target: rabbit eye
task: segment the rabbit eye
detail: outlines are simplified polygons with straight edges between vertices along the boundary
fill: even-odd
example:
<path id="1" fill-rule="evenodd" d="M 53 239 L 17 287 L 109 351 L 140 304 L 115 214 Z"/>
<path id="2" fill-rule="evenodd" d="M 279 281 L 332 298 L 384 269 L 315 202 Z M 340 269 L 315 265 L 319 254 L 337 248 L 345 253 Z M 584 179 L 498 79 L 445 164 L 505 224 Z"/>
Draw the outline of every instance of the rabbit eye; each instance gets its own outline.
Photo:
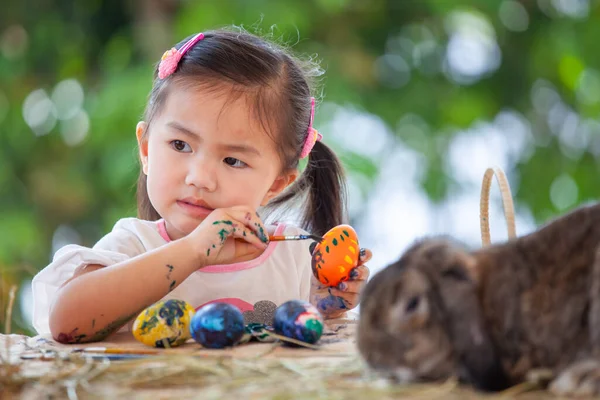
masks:
<path id="1" fill-rule="evenodd" d="M 420 302 L 420 297 L 418 296 L 413 296 L 408 302 L 406 306 L 406 313 L 410 313 L 416 310 Z"/>
<path id="2" fill-rule="evenodd" d="M 445 270 L 442 272 L 442 276 L 446 278 L 449 278 L 461 281 L 468 281 L 470 280 L 468 276 L 465 271 L 461 268 L 457 266 L 455 266 Z"/>

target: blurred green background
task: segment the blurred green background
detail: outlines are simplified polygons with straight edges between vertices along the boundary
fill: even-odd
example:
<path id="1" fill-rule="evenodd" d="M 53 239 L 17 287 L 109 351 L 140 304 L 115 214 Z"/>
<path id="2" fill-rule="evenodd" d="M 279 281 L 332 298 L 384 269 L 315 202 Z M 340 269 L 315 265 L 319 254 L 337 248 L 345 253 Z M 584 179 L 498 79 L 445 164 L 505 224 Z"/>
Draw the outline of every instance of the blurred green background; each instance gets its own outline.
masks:
<path id="1" fill-rule="evenodd" d="M 349 172 L 351 216 L 363 243 L 376 253 L 371 266 L 375 271 L 394 259 L 415 236 L 436 232 L 450 233 L 477 247 L 480 180 L 487 166 L 500 165 L 508 174 L 518 212 L 517 225 L 520 234 L 581 203 L 597 198 L 600 166 L 600 3 L 595 0 L 322 0 L 273 1 L 259 0 L 222 1 L 136 0 L 124 1 L 8 0 L 0 15 L 0 331 L 6 331 L 6 306 L 11 286 L 19 287 L 12 320 L 12 332 L 31 334 L 29 279 L 49 262 L 56 249 L 71 242 L 92 246 L 119 218 L 135 215 L 134 184 L 138 172 L 134 132 L 151 86 L 152 67 L 166 49 L 182 38 L 195 32 L 234 24 L 287 43 L 298 53 L 307 57 L 318 55 L 326 72 L 315 126 L 324 134 L 326 142 L 338 150 Z M 493 207 L 494 240 L 502 240 L 501 206 L 495 194 Z"/>

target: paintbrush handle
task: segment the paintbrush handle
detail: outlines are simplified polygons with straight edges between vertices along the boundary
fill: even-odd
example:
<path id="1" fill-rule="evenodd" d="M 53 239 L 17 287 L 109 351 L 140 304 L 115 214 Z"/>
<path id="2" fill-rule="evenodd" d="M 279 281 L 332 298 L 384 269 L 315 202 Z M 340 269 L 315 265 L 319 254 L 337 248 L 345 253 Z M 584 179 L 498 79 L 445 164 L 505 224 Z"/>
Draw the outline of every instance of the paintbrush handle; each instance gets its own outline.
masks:
<path id="1" fill-rule="evenodd" d="M 308 239 L 307 237 L 299 236 L 269 236 L 269 241 L 276 241 L 295 240 L 303 240 Z"/>
<path id="2" fill-rule="evenodd" d="M 322 241 L 322 238 L 319 237 L 315 235 L 311 235 L 309 234 L 307 235 L 299 235 L 281 236 L 277 236 L 275 235 L 269 236 L 269 241 L 277 241 L 296 240 L 311 240 Z"/>
<path id="3" fill-rule="evenodd" d="M 85 348 L 83 350 L 84 353 L 94 353 L 115 354 L 161 354 L 161 350 L 147 349 L 137 349 L 117 348 L 95 347 L 91 347 Z"/>

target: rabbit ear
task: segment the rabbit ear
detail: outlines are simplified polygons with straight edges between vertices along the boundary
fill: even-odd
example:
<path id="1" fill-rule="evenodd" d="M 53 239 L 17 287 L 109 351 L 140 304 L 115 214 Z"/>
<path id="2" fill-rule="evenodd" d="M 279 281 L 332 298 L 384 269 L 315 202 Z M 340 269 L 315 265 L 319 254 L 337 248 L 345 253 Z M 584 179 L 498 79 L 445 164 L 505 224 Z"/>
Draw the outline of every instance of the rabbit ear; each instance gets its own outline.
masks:
<path id="1" fill-rule="evenodd" d="M 446 274 L 442 274 L 446 279 L 440 287 L 440 293 L 444 300 L 445 308 L 449 323 L 450 334 L 457 356 L 457 360 L 461 368 L 462 377 L 469 381 L 479 389 L 493 391 L 505 389 L 510 385 L 506 374 L 502 367 L 496 348 L 486 327 L 481 308 L 477 299 L 476 288 L 472 281 L 465 282 L 463 273 L 467 271 L 461 263 L 460 267 L 449 268 Z"/>
<path id="2" fill-rule="evenodd" d="M 458 253 L 453 255 L 455 259 L 451 263 L 444 265 L 441 271 L 442 278 L 458 281 L 469 281 L 478 286 L 480 279 L 480 275 L 475 257 L 474 257 L 468 253 Z"/>
<path id="3" fill-rule="evenodd" d="M 496 348 L 487 329 L 478 295 L 478 286 L 480 277 L 477 266 L 477 259 L 471 254 L 461 250 L 447 248 L 445 256 L 438 265 L 441 280 L 437 290 L 442 300 L 449 325 L 449 331 L 457 356 L 457 360 L 462 370 L 463 377 L 482 390 L 500 390 L 508 387 L 508 379 L 501 365 Z"/>
<path id="4" fill-rule="evenodd" d="M 503 390 L 511 386 L 508 376 L 502 367 L 500 360 L 494 347 L 490 345 L 480 346 L 470 346 L 466 351 L 461 354 L 460 361 L 461 368 L 466 376 L 463 376 L 476 387 L 481 390 L 488 391 L 498 391 Z"/>

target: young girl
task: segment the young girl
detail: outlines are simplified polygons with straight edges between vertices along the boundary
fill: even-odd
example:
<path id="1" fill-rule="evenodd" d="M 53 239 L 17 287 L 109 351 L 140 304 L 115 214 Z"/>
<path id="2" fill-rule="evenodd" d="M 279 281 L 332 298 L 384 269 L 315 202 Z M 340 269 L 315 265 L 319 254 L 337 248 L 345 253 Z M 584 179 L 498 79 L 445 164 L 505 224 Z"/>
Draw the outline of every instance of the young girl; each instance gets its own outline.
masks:
<path id="1" fill-rule="evenodd" d="M 74 245 L 65 246 L 55 254 L 53 261 L 33 279 L 34 308 L 33 323 L 39 334 L 51 333 L 61 343 L 76 343 L 102 340 L 128 323 L 143 309 L 161 299 L 175 298 L 187 301 L 196 309 L 207 303 L 218 301 L 232 303 L 244 311 L 252 311 L 255 302 L 268 300 L 278 305 L 290 299 L 310 300 L 328 318 L 338 317 L 358 304 L 358 293 L 370 273 L 364 264 L 372 256 L 368 250 L 361 250 L 360 266 L 353 271 L 352 279 L 335 288 L 322 287 L 312 275 L 309 241 L 268 242 L 268 235 L 291 235 L 309 232 L 320 235 L 344 221 L 343 170 L 335 154 L 320 141 L 321 135 L 312 127 L 314 104 L 308 81 L 311 71 L 304 71 L 301 64 L 281 48 L 248 33 L 218 30 L 192 36 L 164 54 L 158 66 L 143 121 L 139 122 L 136 129 L 141 167 L 138 183 L 138 218 L 124 218 L 91 249 Z M 265 226 L 256 210 L 264 206 L 266 211 L 283 207 L 301 209 L 302 229 L 281 223 Z M 301 176 L 298 170 L 299 160 L 308 156 L 308 164 Z"/>

